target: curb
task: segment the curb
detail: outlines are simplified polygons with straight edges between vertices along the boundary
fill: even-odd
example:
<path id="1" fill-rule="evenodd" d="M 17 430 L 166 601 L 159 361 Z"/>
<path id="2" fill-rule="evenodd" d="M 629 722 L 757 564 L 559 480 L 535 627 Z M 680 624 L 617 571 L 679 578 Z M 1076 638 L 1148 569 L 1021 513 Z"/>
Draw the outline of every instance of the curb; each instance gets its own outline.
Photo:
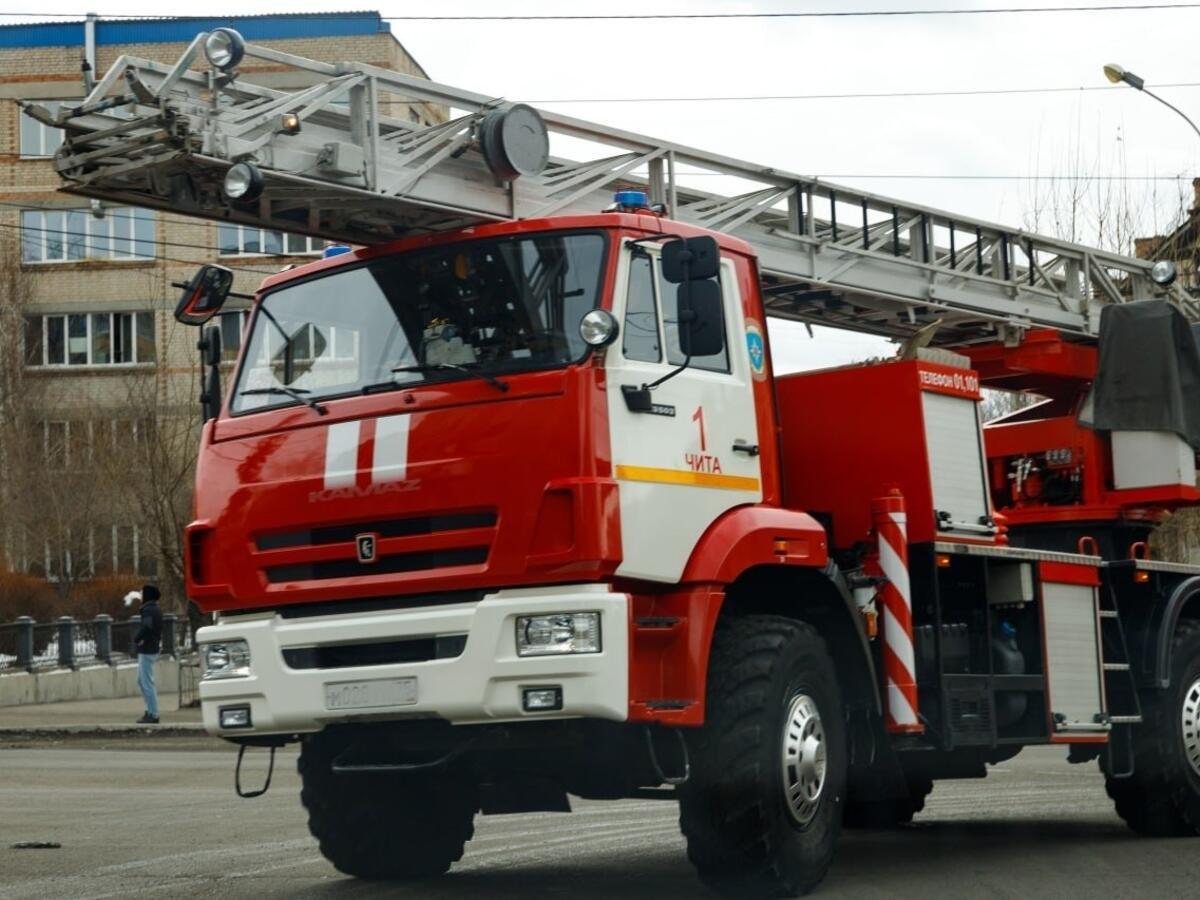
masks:
<path id="1" fill-rule="evenodd" d="M 181 723 L 177 724 L 152 726 L 126 725 L 67 725 L 45 726 L 0 726 L 0 740 L 18 738 L 30 739 L 45 738 L 133 736 L 142 737 L 209 737 L 203 725 L 196 723 Z"/>

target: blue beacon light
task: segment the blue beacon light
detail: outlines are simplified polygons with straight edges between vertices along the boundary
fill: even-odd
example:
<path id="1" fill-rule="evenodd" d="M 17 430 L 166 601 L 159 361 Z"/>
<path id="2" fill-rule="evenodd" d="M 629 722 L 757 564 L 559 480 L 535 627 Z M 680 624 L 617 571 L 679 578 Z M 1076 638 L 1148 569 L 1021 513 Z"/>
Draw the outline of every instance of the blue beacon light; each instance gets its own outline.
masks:
<path id="1" fill-rule="evenodd" d="M 626 209 L 643 209 L 648 208 L 648 196 L 644 191 L 628 190 L 615 192 L 614 199 L 617 206 Z"/>

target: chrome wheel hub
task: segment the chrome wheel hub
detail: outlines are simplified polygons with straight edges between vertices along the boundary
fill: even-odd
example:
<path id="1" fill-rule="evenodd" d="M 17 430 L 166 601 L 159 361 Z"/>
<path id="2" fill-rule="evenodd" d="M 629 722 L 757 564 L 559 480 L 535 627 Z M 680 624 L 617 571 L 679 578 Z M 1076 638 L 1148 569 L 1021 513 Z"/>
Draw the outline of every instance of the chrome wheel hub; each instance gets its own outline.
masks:
<path id="1" fill-rule="evenodd" d="M 1185 692 L 1183 701 L 1181 722 L 1185 756 L 1196 774 L 1200 776 L 1200 679 L 1197 679 Z"/>
<path id="2" fill-rule="evenodd" d="M 784 723 L 782 754 L 783 772 L 783 784 L 787 806 L 794 820 L 800 825 L 807 826 L 817 814 L 826 777 L 826 753 L 825 736 L 818 707 L 813 699 L 804 693 L 792 698 Z"/>

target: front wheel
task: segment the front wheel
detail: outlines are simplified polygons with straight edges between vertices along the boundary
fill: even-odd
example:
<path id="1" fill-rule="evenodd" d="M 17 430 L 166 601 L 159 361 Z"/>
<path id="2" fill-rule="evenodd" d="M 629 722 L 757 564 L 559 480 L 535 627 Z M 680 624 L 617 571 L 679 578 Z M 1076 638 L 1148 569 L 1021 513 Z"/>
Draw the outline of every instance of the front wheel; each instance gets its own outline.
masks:
<path id="1" fill-rule="evenodd" d="M 1200 622 L 1181 621 L 1173 640 L 1170 684 L 1165 690 L 1147 691 L 1140 696 L 1144 720 L 1134 731 L 1134 776 L 1126 779 L 1106 778 L 1106 787 L 1118 813 L 1134 831 L 1154 837 L 1195 836 L 1200 834 Z"/>
<path id="2" fill-rule="evenodd" d="M 473 819 L 478 807 L 475 787 L 445 774 L 335 774 L 331 765 L 346 744 L 328 731 L 305 737 L 298 764 L 302 782 L 301 800 L 308 812 L 310 833 L 318 840 L 322 855 L 343 873 L 367 880 L 415 880 L 441 875 L 462 856 L 465 843 L 473 836 Z"/>
<path id="3" fill-rule="evenodd" d="M 841 823 L 841 806 L 846 778 L 844 716 L 835 670 L 823 640 L 810 625 L 781 617 L 758 615 L 720 619 L 714 636 L 708 678 L 706 724 L 691 738 L 692 768 L 690 781 L 680 789 L 681 828 L 688 842 L 688 855 L 703 882 L 720 893 L 740 897 L 787 897 L 809 892 L 822 880 L 831 863 Z"/>

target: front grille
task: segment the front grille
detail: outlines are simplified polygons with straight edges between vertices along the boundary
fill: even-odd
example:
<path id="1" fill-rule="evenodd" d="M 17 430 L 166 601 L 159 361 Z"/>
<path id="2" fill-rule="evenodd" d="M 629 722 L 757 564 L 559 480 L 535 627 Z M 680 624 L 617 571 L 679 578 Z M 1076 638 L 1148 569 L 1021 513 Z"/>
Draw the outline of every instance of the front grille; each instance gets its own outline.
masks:
<path id="1" fill-rule="evenodd" d="M 296 648 L 287 648 L 282 651 L 284 662 L 289 668 L 297 670 L 318 670 L 419 662 L 460 657 L 465 648 L 467 635 L 444 635 L 391 641 Z"/>
<path id="2" fill-rule="evenodd" d="M 457 566 L 483 564 L 487 559 L 489 549 L 485 546 L 427 552 L 419 552 L 384 556 L 371 563 L 361 563 L 354 559 L 325 561 L 269 567 L 265 569 L 267 580 L 272 583 L 322 580 L 402 573 Z"/>
<path id="3" fill-rule="evenodd" d="M 432 534 L 447 531 L 495 527 L 498 517 L 494 510 L 484 511 L 398 519 L 380 520 L 293 530 L 260 535 L 256 540 L 257 550 L 262 551 L 353 542 L 358 535 L 372 532 L 382 538 L 406 537 Z"/>
<path id="4" fill-rule="evenodd" d="M 393 596 L 380 598 L 341 600 L 312 603 L 300 603 L 274 608 L 280 617 L 286 619 L 298 619 L 334 615 L 340 616 L 379 612 L 392 612 L 403 609 L 427 606 L 469 603 L 478 603 L 486 593 L 482 590 L 472 590 Z"/>

